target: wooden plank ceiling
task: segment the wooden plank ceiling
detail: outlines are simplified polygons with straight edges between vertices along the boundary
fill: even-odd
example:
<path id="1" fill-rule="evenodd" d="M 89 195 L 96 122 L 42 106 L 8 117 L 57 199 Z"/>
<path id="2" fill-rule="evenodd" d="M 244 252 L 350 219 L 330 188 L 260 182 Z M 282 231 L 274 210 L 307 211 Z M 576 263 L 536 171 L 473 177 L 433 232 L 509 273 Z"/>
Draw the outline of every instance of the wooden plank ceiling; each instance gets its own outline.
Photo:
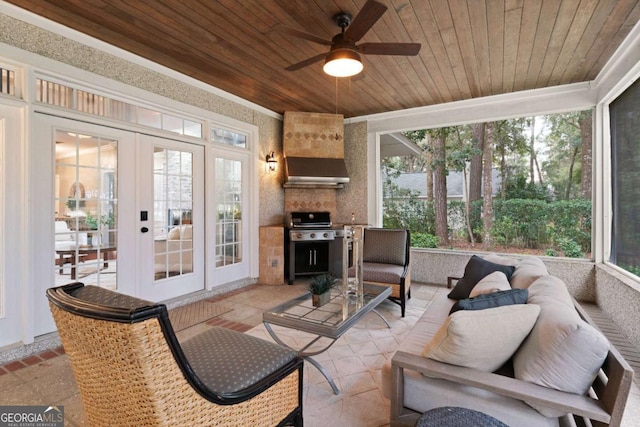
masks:
<path id="1" fill-rule="evenodd" d="M 291 36 L 275 29 L 279 23 L 329 39 L 340 31 L 332 17 L 341 10 L 355 16 L 367 0 L 6 0 L 11 3 L 224 90 L 276 112 L 293 111 L 340 113 L 352 117 L 517 91 L 593 80 L 640 17 L 640 0 L 379 0 L 389 8 L 360 42 L 415 42 L 423 44 L 420 54 L 414 57 L 363 55 L 364 78 L 338 79 L 323 74 L 321 61 L 297 71 L 284 71 L 285 67 L 327 51 L 329 47 Z"/>

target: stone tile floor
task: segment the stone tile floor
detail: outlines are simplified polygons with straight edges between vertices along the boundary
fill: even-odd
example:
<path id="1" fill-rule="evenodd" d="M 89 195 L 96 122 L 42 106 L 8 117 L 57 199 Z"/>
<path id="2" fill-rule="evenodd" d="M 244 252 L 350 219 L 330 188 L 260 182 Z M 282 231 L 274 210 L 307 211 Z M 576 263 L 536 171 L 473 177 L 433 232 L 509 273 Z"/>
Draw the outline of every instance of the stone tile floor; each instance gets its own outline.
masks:
<path id="1" fill-rule="evenodd" d="M 62 347 L 58 347 L 0 365 L 0 405 L 63 405 L 65 412 L 65 426 L 87 426 L 82 405 L 68 360 Z M 231 311 L 221 309 L 222 314 L 214 318 L 187 328 L 177 333 L 179 340 L 185 340 L 211 325 L 223 326 L 235 330 L 246 332 L 262 323 L 262 312 L 266 309 L 297 296 L 307 290 L 303 282 L 292 286 L 278 286 L 252 285 L 207 299 L 208 302 L 222 304 L 226 307 L 234 307 Z M 640 381 L 636 379 L 630 395 L 622 425 L 628 427 L 640 425 Z M 424 305 L 432 287 L 417 284 L 412 286 L 413 296 L 408 307 Z M 326 425 L 321 418 L 317 424 L 305 417 L 305 424 L 310 425 Z M 391 303 L 384 303 L 390 306 L 385 309 L 394 310 L 396 306 Z M 380 425 L 379 420 L 370 425 Z"/>

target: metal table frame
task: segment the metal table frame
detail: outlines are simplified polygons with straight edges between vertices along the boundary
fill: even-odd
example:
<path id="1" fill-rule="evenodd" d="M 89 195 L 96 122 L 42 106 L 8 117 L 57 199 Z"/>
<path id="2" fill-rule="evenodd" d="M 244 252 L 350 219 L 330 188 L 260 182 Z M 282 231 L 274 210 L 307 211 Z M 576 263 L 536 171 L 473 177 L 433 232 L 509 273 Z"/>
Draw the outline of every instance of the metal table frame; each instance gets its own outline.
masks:
<path id="1" fill-rule="evenodd" d="M 391 288 L 384 286 L 364 284 L 364 294 L 358 297 L 350 295 L 345 298 L 341 289 L 332 290 L 331 301 L 320 307 L 313 307 L 311 300 L 311 294 L 307 293 L 264 312 L 263 321 L 266 329 L 275 342 L 283 346 L 296 350 L 299 356 L 303 357 L 319 370 L 321 374 L 325 377 L 336 395 L 341 393 L 326 369 L 311 357 L 327 350 L 348 330 L 353 326 L 365 315 L 370 312 L 375 312 L 389 328 L 389 324 L 375 308 L 391 294 Z M 293 348 L 281 340 L 270 325 L 277 325 L 309 333 L 317 336 L 299 350 Z M 318 350 L 306 351 L 323 337 L 330 338 L 330 343 Z"/>

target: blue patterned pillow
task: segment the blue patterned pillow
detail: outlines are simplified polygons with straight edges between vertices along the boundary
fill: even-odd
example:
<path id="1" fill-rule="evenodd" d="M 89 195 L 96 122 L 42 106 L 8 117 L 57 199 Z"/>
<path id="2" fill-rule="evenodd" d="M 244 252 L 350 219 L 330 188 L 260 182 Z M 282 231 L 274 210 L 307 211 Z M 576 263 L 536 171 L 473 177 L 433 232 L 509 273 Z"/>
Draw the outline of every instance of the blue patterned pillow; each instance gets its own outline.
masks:
<path id="1" fill-rule="evenodd" d="M 462 299 L 457 301 L 451 309 L 450 314 L 451 314 L 459 310 L 479 310 L 517 304 L 526 304 L 528 297 L 528 289 L 510 289 L 512 290 L 498 291 L 480 295 L 473 298 Z"/>

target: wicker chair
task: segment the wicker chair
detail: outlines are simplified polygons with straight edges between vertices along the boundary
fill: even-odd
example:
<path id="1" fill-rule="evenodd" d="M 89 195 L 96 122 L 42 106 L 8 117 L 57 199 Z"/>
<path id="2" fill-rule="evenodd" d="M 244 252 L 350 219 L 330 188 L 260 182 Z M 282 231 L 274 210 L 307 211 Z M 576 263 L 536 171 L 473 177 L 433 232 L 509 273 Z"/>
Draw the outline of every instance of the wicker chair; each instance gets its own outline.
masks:
<path id="1" fill-rule="evenodd" d="M 388 286 L 392 288 L 390 299 L 401 306 L 401 317 L 405 316 L 406 301 L 411 297 L 410 284 L 410 230 L 399 229 L 368 228 L 364 230 L 363 249 L 363 282 Z"/>
<path id="2" fill-rule="evenodd" d="M 211 328 L 180 344 L 176 339 L 165 305 L 153 303 L 94 286 L 74 284 L 48 289 L 47 294 L 60 337 L 71 363 L 90 426 L 249 426 L 302 425 L 302 383 L 303 363 L 296 353 L 272 343 L 244 334 L 222 328 Z"/>

